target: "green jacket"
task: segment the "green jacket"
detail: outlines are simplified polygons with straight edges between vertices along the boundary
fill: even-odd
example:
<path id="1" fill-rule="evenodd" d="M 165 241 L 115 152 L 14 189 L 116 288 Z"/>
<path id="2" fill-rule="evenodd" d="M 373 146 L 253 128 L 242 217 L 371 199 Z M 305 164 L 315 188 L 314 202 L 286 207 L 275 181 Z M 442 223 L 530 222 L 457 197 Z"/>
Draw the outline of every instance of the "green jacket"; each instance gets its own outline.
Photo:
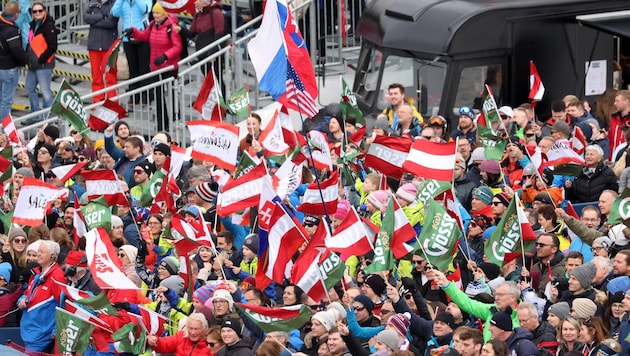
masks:
<path id="1" fill-rule="evenodd" d="M 492 338 L 489 328 L 491 319 L 494 314 L 499 311 L 496 304 L 486 304 L 472 299 L 463 292 L 457 288 L 453 282 L 450 282 L 448 286 L 443 288 L 446 294 L 450 297 L 452 301 L 460 307 L 460 309 L 475 317 L 484 321 L 484 326 L 483 335 L 486 342 Z M 514 328 L 519 327 L 520 325 L 516 309 L 514 309 L 512 313 L 512 322 Z"/>

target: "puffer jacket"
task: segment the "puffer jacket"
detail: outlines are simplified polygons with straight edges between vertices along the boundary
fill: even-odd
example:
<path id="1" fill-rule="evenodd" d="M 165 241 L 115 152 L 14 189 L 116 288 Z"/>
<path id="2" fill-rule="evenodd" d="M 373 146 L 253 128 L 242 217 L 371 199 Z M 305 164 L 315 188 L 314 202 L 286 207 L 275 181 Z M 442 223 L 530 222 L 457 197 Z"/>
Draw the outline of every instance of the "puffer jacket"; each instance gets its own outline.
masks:
<path id="1" fill-rule="evenodd" d="M 614 191 L 618 191 L 618 183 L 617 178 L 613 171 L 601 161 L 600 162 L 594 172 L 590 177 L 584 173 L 589 168 L 585 167 L 583 172 L 578 175 L 573 182 L 572 187 L 566 189 L 567 199 L 572 201 L 574 203 L 598 201 L 600 194 L 605 190 L 609 189 Z"/>
<path id="2" fill-rule="evenodd" d="M 15 308 L 16 301 L 21 295 L 22 289 L 20 285 L 14 283 L 10 283 L 5 287 L 0 287 L 0 329 L 4 326 L 7 321 L 8 312 Z"/>
<path id="3" fill-rule="evenodd" d="M 0 69 L 2 70 L 15 68 L 19 66 L 23 66 L 28 62 L 22 46 L 21 37 L 21 32 L 13 20 L 5 18 L 6 17 L 0 15 L 0 36 L 3 45 L 0 49 Z"/>
<path id="4" fill-rule="evenodd" d="M 112 15 L 111 10 L 113 6 L 113 1 L 109 0 L 102 1 L 96 0 L 90 0 L 88 4 L 84 10 L 83 17 L 84 22 L 90 25 L 89 30 L 89 35 L 87 49 L 93 51 L 107 51 L 118 37 L 118 32 L 117 27 L 118 21 L 118 17 Z"/>
<path id="5" fill-rule="evenodd" d="M 248 343 L 243 340 L 241 340 L 233 345 L 226 345 L 219 350 L 217 354 L 219 356 L 253 356 L 255 355 Z"/>
<path id="6" fill-rule="evenodd" d="M 150 43 L 150 69 L 154 71 L 172 65 L 177 69 L 178 62 L 180 59 L 180 54 L 182 50 L 182 43 L 181 36 L 173 31 L 173 27 L 177 24 L 177 18 L 173 15 L 168 13 L 168 17 L 160 23 L 153 21 L 143 31 L 133 27 L 133 38 L 139 41 Z M 163 54 L 166 54 L 167 60 L 159 66 L 154 63 L 155 59 Z"/>
<path id="7" fill-rule="evenodd" d="M 40 24 L 34 20 L 30 22 L 30 30 L 28 36 L 29 40 L 29 44 L 27 48 L 27 55 L 29 68 L 34 70 L 41 69 L 55 68 L 55 58 L 54 53 L 56 52 L 58 44 L 57 38 L 58 30 L 55 25 L 54 19 L 46 13 Z M 31 47 L 30 42 L 34 37 L 42 34 L 46 42 L 48 48 L 42 53 L 41 58 L 48 60 L 43 63 L 39 63 L 39 59 Z"/>
<path id="8" fill-rule="evenodd" d="M 151 0 L 115 0 L 111 12 L 112 15 L 121 18 L 122 29 L 125 29 L 134 27 L 141 30 L 145 29 L 148 22 L 150 12 L 153 4 Z M 126 35 L 122 40 L 128 43 L 129 39 Z"/>
<path id="9" fill-rule="evenodd" d="M 537 347 L 537 348 L 546 350 L 553 354 L 557 352 L 558 345 L 555 328 L 547 321 L 541 321 L 539 327 L 535 329 L 532 333 L 532 341 Z"/>
<path id="10" fill-rule="evenodd" d="M 198 342 L 194 343 L 189 339 L 186 332 L 181 331 L 172 336 L 158 338 L 157 346 L 151 348 L 158 353 L 174 353 L 175 356 L 187 356 L 191 355 L 200 356 L 210 356 L 211 352 L 206 342 L 205 338 L 201 338 Z"/>
<path id="11" fill-rule="evenodd" d="M 539 354 L 538 350 L 536 346 L 532 341 L 532 334 L 524 328 L 519 327 L 514 329 L 511 335 L 505 341 L 507 345 L 509 350 L 517 355 L 522 356 L 538 356 Z"/>
<path id="12" fill-rule="evenodd" d="M 560 281 L 566 271 L 565 264 L 565 257 L 559 250 L 554 257 L 549 261 L 549 265 L 543 264 L 537 260 L 533 267 L 531 268 L 531 272 L 540 272 L 540 281 L 538 291 L 537 291 L 540 296 L 544 295 L 545 287 L 550 280 L 549 275 L 549 267 L 551 267 L 551 276 L 556 278 Z"/>

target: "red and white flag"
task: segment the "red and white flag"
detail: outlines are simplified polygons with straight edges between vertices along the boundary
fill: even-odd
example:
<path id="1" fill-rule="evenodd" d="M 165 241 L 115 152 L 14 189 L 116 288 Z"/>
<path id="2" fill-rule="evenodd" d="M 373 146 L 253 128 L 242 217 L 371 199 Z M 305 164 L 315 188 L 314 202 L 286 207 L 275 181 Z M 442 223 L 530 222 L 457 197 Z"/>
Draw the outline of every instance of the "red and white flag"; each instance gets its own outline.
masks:
<path id="1" fill-rule="evenodd" d="M 138 307 L 142 321 L 145 326 L 147 330 L 147 335 L 152 335 L 161 336 L 164 332 L 165 326 L 168 322 L 168 318 L 141 305 L 138 305 Z"/>
<path id="2" fill-rule="evenodd" d="M 52 202 L 63 194 L 62 190 L 54 186 L 32 177 L 24 177 L 23 182 L 14 211 L 11 223 L 28 226 L 37 226 L 41 225 L 45 217 L 47 208 Z"/>
<path id="3" fill-rule="evenodd" d="M 112 333 L 111 327 L 108 323 L 101 319 L 95 316 L 88 311 L 82 307 L 75 304 L 69 300 L 64 301 L 64 307 L 66 311 L 70 313 L 79 318 L 86 320 L 108 332 Z"/>
<path id="4" fill-rule="evenodd" d="M 574 151 L 570 146 L 568 140 L 561 140 L 555 142 L 552 146 L 550 150 L 546 153 L 547 157 L 547 161 L 543 163 L 542 167 L 556 166 L 566 164 L 585 165 L 585 161 L 584 158 Z"/>
<path id="5" fill-rule="evenodd" d="M 306 158 L 311 157 L 313 164 L 316 169 L 325 170 L 332 170 L 332 161 L 327 137 L 321 131 L 313 130 L 308 133 L 308 141 L 310 145 L 310 153 L 309 148 L 305 145 L 301 148 L 301 152 Z"/>
<path id="6" fill-rule="evenodd" d="M 221 216 L 226 216 L 230 214 L 258 204 L 260 200 L 260 196 L 264 180 L 269 178 L 265 166 L 261 164 L 247 173 L 235 180 L 230 180 L 222 189 L 218 196 L 217 209 L 217 213 Z"/>
<path id="7" fill-rule="evenodd" d="M 305 213 L 316 215 L 327 215 L 334 214 L 336 211 L 339 198 L 339 190 L 338 186 L 339 176 L 338 172 L 335 170 L 328 179 L 320 182 L 321 183 L 314 182 L 308 185 L 302 199 L 302 203 L 297 208 L 298 211 Z"/>
<path id="8" fill-rule="evenodd" d="M 272 118 L 267 125 L 260 135 L 259 140 L 264 149 L 264 154 L 267 156 L 276 156 L 283 155 L 289 152 L 289 146 L 284 141 L 282 131 L 278 117 L 278 110 L 276 110 Z"/>
<path id="9" fill-rule="evenodd" d="M 403 164 L 407 158 L 412 143 L 411 139 L 403 137 L 381 136 L 380 135 L 375 137 L 366 154 L 364 162 L 366 167 L 372 168 L 382 173 L 387 176 L 398 178 L 402 176 Z"/>
<path id="10" fill-rule="evenodd" d="M 84 161 L 82 162 L 78 162 L 74 164 L 64 165 L 53 168 L 50 169 L 55 175 L 57 177 L 62 181 L 60 182 L 65 182 L 80 171 L 82 169 L 90 162 Z"/>
<path id="11" fill-rule="evenodd" d="M 107 202 L 110 206 L 117 205 L 130 205 L 123 191 L 121 183 L 118 179 L 114 170 L 84 170 L 80 172 L 84 177 L 86 181 L 86 190 L 88 194 L 88 199 L 90 200 L 98 198 L 100 196 L 104 196 Z"/>
<path id="12" fill-rule="evenodd" d="M 320 268 L 320 262 L 325 261 L 324 254 L 327 258 L 332 252 L 324 247 L 324 241 L 331 236 L 325 221 L 321 221 L 313 236 L 304 250 L 296 260 L 291 270 L 291 280 L 316 302 L 319 302 L 327 293 Z M 332 256 L 338 258 L 338 256 Z"/>
<path id="13" fill-rule="evenodd" d="M 93 295 L 87 292 L 83 291 L 71 286 L 65 284 L 53 279 L 56 284 L 58 289 L 65 294 L 66 298 L 72 301 L 88 298 L 92 297 Z"/>
<path id="14" fill-rule="evenodd" d="M 402 166 L 403 170 L 412 173 L 416 176 L 443 181 L 451 181 L 453 177 L 453 172 L 455 164 L 455 160 L 457 151 L 457 142 L 439 143 L 423 140 L 416 140 L 411 147 L 409 154 Z"/>
<path id="15" fill-rule="evenodd" d="M 87 233 L 87 229 L 84 220 L 83 215 L 81 211 L 79 202 L 79 198 L 75 191 L 74 196 L 74 206 L 73 221 L 74 239 L 75 245 L 78 245 L 79 239 Z"/>
<path id="16" fill-rule="evenodd" d="M 186 148 L 181 147 L 173 145 L 171 148 L 171 155 L 170 160 L 169 171 L 174 177 L 178 177 L 181 171 L 183 164 L 186 160 Z"/>
<path id="17" fill-rule="evenodd" d="M 195 14 L 196 12 L 194 4 L 194 0 L 157 0 L 162 6 L 166 12 L 174 14 L 179 14 L 186 11 L 190 14 Z"/>
<path id="18" fill-rule="evenodd" d="M 212 121 L 199 120 L 187 122 L 187 126 L 190 132 L 190 139 L 193 143 L 191 157 L 213 163 L 224 169 L 234 170 L 238 161 L 239 137 L 239 127 L 228 123 Z"/>
<path id="19" fill-rule="evenodd" d="M 179 256 L 185 256 L 190 251 L 200 246 L 199 237 L 204 233 L 200 230 L 202 226 L 195 224 L 195 226 L 176 215 L 175 215 L 169 220 L 168 231 L 166 231 L 164 236 L 173 240 L 173 242 L 177 251 Z"/>
<path id="20" fill-rule="evenodd" d="M 580 155 L 584 154 L 586 146 L 587 146 L 587 141 L 582 130 L 577 126 L 575 126 L 573 132 L 573 134 L 571 140 L 571 146 L 575 152 L 579 154 Z"/>
<path id="21" fill-rule="evenodd" d="M 211 70 L 206 76 L 200 89 L 199 95 L 193 104 L 193 108 L 200 113 L 204 120 L 218 121 L 221 122 L 225 116 L 226 109 L 221 106 L 222 101 L 222 96 L 218 82 L 214 73 L 214 69 L 213 66 Z"/>
<path id="22" fill-rule="evenodd" d="M 333 237 L 326 238 L 325 243 L 326 247 L 332 250 L 343 254 L 356 255 L 363 255 L 374 249 L 374 241 L 379 228 L 367 220 L 360 217 L 353 206 L 339 226 L 335 230 Z"/>
<path id="23" fill-rule="evenodd" d="M 95 131 L 102 132 L 109 126 L 115 122 L 127 116 L 126 110 L 119 104 L 109 99 L 105 99 L 102 105 L 95 108 L 93 112 L 90 116 L 87 124 L 89 128 Z"/>
<path id="24" fill-rule="evenodd" d="M 516 209 L 520 227 L 521 231 L 521 235 L 524 241 L 536 241 L 537 237 L 533 230 L 533 229 L 523 209 L 521 200 L 515 194 L 516 204 Z"/>
<path id="25" fill-rule="evenodd" d="M 18 134 L 17 129 L 12 118 L 11 114 L 8 114 L 2 121 L 2 128 L 4 132 L 8 137 L 10 142 L 14 143 L 15 144 L 21 144 Z"/>
<path id="26" fill-rule="evenodd" d="M 88 262 L 89 268 L 96 283 L 102 289 L 126 289 L 134 290 L 139 288 L 126 276 L 122 269 L 120 262 L 117 258 L 111 258 L 117 255 L 117 250 L 113 245 L 107 231 L 103 228 L 96 228 L 91 230 L 85 235 L 86 244 L 85 250 Z"/>
<path id="27" fill-rule="evenodd" d="M 165 206 L 173 215 L 177 215 L 177 211 L 175 201 L 177 199 L 181 196 L 181 192 L 178 186 L 175 178 L 173 174 L 169 173 L 161 185 L 155 197 L 154 197 L 150 212 L 154 214 L 160 213 L 162 207 Z"/>
<path id="28" fill-rule="evenodd" d="M 284 198 L 295 190 L 302 182 L 302 175 L 303 163 L 297 164 L 291 160 L 286 160 L 278 169 L 275 174 L 271 177 L 272 179 L 273 186 L 279 197 Z"/>
<path id="29" fill-rule="evenodd" d="M 298 140 L 291 119 L 289 115 L 288 110 L 285 106 L 282 106 L 279 112 L 278 116 L 278 120 L 280 124 L 284 141 L 290 147 L 298 147 Z"/>
<path id="30" fill-rule="evenodd" d="M 413 251 L 413 248 L 408 242 L 416 237 L 416 233 L 398 202 L 395 196 L 392 196 L 394 209 L 394 233 L 391 239 L 390 246 L 394 257 L 398 259 L 403 257 Z"/>
<path id="31" fill-rule="evenodd" d="M 536 102 L 541 101 L 545 91 L 543 84 L 539 75 L 536 67 L 533 61 L 530 61 L 530 89 L 529 93 L 528 98 L 531 102 L 533 107 L 535 106 Z"/>

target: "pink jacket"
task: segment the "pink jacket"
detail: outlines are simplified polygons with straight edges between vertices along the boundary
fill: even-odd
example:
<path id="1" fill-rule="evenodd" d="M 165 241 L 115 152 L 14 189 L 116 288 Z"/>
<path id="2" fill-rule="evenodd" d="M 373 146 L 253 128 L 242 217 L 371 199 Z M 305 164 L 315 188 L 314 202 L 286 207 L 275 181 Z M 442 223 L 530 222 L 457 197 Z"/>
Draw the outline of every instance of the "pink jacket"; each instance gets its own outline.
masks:
<path id="1" fill-rule="evenodd" d="M 160 25 L 153 21 L 143 30 L 133 29 L 133 38 L 139 41 L 150 43 L 150 67 L 152 71 L 171 65 L 175 65 L 175 69 L 177 69 L 177 63 L 180 59 L 180 54 L 182 50 L 182 45 L 181 36 L 173 30 L 177 23 L 177 18 L 173 15 L 168 13 L 168 16 Z M 166 54 L 167 59 L 162 65 L 158 66 L 154 65 L 154 60 L 162 54 Z"/>

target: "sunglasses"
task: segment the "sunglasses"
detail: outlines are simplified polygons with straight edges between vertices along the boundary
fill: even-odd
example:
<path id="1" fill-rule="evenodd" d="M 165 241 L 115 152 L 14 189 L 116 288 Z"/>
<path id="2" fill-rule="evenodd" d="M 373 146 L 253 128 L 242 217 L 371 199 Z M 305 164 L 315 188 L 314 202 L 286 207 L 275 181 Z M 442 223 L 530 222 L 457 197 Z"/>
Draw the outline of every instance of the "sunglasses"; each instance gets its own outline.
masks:
<path id="1" fill-rule="evenodd" d="M 212 348 L 216 346 L 218 343 L 214 342 L 207 342 L 208 346 Z"/>
<path id="2" fill-rule="evenodd" d="M 66 147 L 63 149 L 67 152 L 70 152 L 74 150 L 72 149 L 74 148 Z"/>
<path id="3" fill-rule="evenodd" d="M 73 130 L 69 132 L 71 133 L 69 134 L 73 135 L 78 134 L 78 131 L 74 130 Z"/>
<path id="4" fill-rule="evenodd" d="M 45 11 L 42 9 L 32 9 L 32 13 L 42 13 Z"/>
<path id="5" fill-rule="evenodd" d="M 38 153 L 43 154 L 47 154 L 51 153 L 49 151 L 44 149 L 45 150 L 39 150 Z"/>
<path id="6" fill-rule="evenodd" d="M 137 175 L 144 173 L 144 170 L 134 170 L 134 174 L 139 174 Z"/>
<path id="7" fill-rule="evenodd" d="M 422 136 L 424 139 L 429 140 L 433 139 L 433 137 L 431 136 Z"/>
<path id="8" fill-rule="evenodd" d="M 503 203 L 501 202 L 494 201 L 491 203 L 494 207 L 495 206 L 503 205 Z"/>
<path id="9" fill-rule="evenodd" d="M 118 257 L 122 258 L 127 256 L 123 253 L 119 253 L 121 254 L 118 254 Z"/>
<path id="10" fill-rule="evenodd" d="M 21 244 L 23 244 L 27 242 L 27 239 L 23 239 L 17 238 L 13 240 L 15 242 Z"/>
<path id="11" fill-rule="evenodd" d="M 393 310 L 381 309 L 381 315 L 392 313 L 394 313 L 394 311 Z"/>
<path id="12" fill-rule="evenodd" d="M 542 247 L 540 248 L 547 246 L 553 246 L 553 245 L 542 243 L 536 242 L 535 245 L 537 247 Z"/>
<path id="13" fill-rule="evenodd" d="M 321 306 L 318 304 L 314 305 L 308 305 L 308 307 L 312 310 L 319 310 Z"/>
<path id="14" fill-rule="evenodd" d="M 85 157 L 78 157 L 78 161 L 83 162 L 87 161 L 88 159 Z"/>
<path id="15" fill-rule="evenodd" d="M 425 260 L 414 260 L 414 262 L 413 260 L 414 264 L 415 264 L 419 265 L 425 262 Z"/>
<path id="16" fill-rule="evenodd" d="M 366 307 L 364 306 L 362 307 L 354 307 L 354 310 L 357 311 L 362 311 L 366 309 Z"/>
<path id="17" fill-rule="evenodd" d="M 306 227 L 313 227 L 316 225 L 314 224 L 307 223 L 302 226 Z"/>
<path id="18" fill-rule="evenodd" d="M 404 296 L 406 300 L 409 300 L 414 296 L 410 293 L 405 294 Z"/>

